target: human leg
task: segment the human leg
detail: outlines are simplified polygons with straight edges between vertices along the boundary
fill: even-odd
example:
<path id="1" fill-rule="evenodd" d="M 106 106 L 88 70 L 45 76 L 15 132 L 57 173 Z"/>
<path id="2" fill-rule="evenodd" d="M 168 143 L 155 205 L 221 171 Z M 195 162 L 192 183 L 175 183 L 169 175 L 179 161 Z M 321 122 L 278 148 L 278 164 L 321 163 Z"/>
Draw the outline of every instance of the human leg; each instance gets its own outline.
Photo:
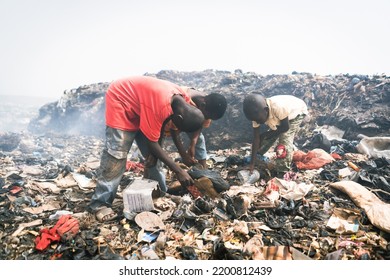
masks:
<path id="1" fill-rule="evenodd" d="M 166 180 L 165 174 L 162 168 L 162 162 L 158 159 L 157 162 L 155 166 L 151 167 L 149 167 L 145 175 L 145 179 L 146 178 L 158 181 L 161 191 L 165 193 L 167 191 Z M 140 150 L 142 155 L 146 158 L 147 157 L 149 153 L 149 149 L 147 145 L 147 139 L 145 135 L 140 131 L 135 135 L 135 140 L 139 149 Z"/>
<path id="2" fill-rule="evenodd" d="M 207 168 L 207 166 L 206 161 L 208 156 L 207 153 L 205 137 L 204 137 L 203 133 L 200 133 L 195 146 L 195 159 L 197 159 L 200 164 L 205 168 Z M 187 133 L 188 136 L 191 140 L 192 138 L 193 133 Z"/>
<path id="3" fill-rule="evenodd" d="M 280 144 L 284 145 L 287 153 L 285 158 L 277 158 L 275 161 L 276 167 L 279 173 L 280 172 L 285 172 L 290 170 L 293 156 L 294 148 L 294 141 L 295 135 L 299 128 L 304 118 L 304 115 L 300 115 L 294 119 L 289 121 L 289 130 L 286 132 L 280 135 L 278 144 Z"/>
<path id="4" fill-rule="evenodd" d="M 136 132 L 131 132 L 123 131 L 116 129 L 106 127 L 106 135 L 105 146 L 102 153 L 100 165 L 97 176 L 97 184 L 94 193 L 88 206 L 88 210 L 91 212 L 95 212 L 103 207 L 111 207 L 112 203 L 114 199 L 121 179 L 125 170 L 127 154 L 133 142 Z"/>
<path id="5" fill-rule="evenodd" d="M 275 143 L 278 138 L 278 136 L 274 137 L 272 137 L 264 139 L 261 139 L 260 148 L 259 146 L 258 152 L 259 154 L 264 155 Z"/>

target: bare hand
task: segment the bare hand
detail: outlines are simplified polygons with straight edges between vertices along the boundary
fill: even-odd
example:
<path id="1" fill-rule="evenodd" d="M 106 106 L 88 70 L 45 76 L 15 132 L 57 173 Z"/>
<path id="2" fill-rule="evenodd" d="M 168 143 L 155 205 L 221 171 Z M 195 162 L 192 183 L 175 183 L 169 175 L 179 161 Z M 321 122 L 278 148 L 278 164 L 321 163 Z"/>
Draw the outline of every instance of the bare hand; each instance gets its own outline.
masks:
<path id="1" fill-rule="evenodd" d="M 191 186 L 195 183 L 194 182 L 190 175 L 186 172 L 183 170 L 180 172 L 176 173 L 177 178 L 181 184 L 182 187 L 186 187 Z"/>
<path id="2" fill-rule="evenodd" d="M 182 156 L 183 163 L 187 166 L 189 167 L 197 163 L 197 160 L 192 157 L 188 154 L 186 154 L 183 158 Z"/>
<path id="3" fill-rule="evenodd" d="M 189 147 L 187 152 L 190 157 L 194 158 L 195 156 L 195 147 L 194 145 L 190 145 L 190 147 Z"/>

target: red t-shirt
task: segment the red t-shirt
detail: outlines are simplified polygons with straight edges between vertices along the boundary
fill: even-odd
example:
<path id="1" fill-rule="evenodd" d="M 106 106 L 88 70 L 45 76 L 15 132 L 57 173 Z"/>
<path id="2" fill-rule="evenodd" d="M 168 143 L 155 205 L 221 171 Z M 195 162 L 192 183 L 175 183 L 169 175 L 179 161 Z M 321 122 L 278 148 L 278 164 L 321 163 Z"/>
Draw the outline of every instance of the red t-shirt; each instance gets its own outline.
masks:
<path id="1" fill-rule="evenodd" d="M 163 123 L 173 112 L 171 107 L 171 103 L 173 95 L 178 94 L 182 95 L 186 102 L 190 103 L 190 98 L 181 87 L 170 82 L 147 76 L 138 76 L 134 77 L 129 77 L 117 80 L 111 83 L 106 94 L 106 125 L 110 127 L 122 130 L 131 131 L 141 130 L 149 140 L 155 142 L 159 139 Z"/>

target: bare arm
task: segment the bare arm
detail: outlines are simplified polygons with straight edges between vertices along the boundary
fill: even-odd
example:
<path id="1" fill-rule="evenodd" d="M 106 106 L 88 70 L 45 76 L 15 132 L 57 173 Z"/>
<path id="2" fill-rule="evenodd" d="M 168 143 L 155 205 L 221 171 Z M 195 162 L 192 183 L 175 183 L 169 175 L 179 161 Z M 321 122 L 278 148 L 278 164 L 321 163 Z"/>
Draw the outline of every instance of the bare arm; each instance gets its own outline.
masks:
<path id="1" fill-rule="evenodd" d="M 158 142 L 153 142 L 148 140 L 148 146 L 151 154 L 152 154 L 168 166 L 172 171 L 176 173 L 178 179 L 182 186 L 185 187 L 190 186 L 194 184 L 194 182 L 190 175 L 184 170 L 179 167 L 168 155 L 161 147 Z"/>
<path id="2" fill-rule="evenodd" d="M 260 144 L 260 127 L 256 127 L 258 128 L 253 128 L 253 135 L 252 146 L 251 159 L 250 163 L 249 168 L 251 172 L 253 171 L 256 157 Z"/>
<path id="3" fill-rule="evenodd" d="M 176 130 L 170 130 L 171 133 L 173 141 L 178 150 L 178 151 L 182 158 L 185 165 L 190 166 L 191 166 L 197 162 L 189 155 L 185 149 L 180 136 L 180 131 Z"/>
<path id="4" fill-rule="evenodd" d="M 156 165 L 157 163 L 157 159 L 155 155 L 151 153 L 149 153 L 149 154 L 146 158 L 145 163 L 145 167 L 152 167 Z M 163 143 L 164 135 L 165 135 L 164 130 L 165 125 L 169 122 L 171 118 L 170 117 L 166 119 L 163 124 L 160 133 L 160 137 L 158 141 L 159 146 L 162 147 Z"/>
<path id="5" fill-rule="evenodd" d="M 191 141 L 187 152 L 191 158 L 194 158 L 195 156 L 195 147 L 201 133 L 202 129 L 200 129 L 198 130 L 192 134 L 192 138 L 190 139 Z"/>

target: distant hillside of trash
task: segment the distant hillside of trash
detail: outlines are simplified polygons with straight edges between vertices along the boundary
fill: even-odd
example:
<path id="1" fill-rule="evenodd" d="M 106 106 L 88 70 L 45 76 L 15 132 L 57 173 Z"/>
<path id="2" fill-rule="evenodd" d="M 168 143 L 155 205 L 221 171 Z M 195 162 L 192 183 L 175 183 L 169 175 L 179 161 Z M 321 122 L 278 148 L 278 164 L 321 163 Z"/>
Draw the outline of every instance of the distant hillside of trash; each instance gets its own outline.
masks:
<path id="1" fill-rule="evenodd" d="M 252 137 L 251 124 L 245 117 L 242 110 L 242 102 L 245 94 L 258 92 L 268 97 L 275 95 L 287 94 L 299 97 L 306 101 L 310 109 L 311 119 L 306 121 L 301 133 L 303 138 L 320 126 L 329 125 L 337 127 L 344 133 L 343 138 L 353 140 L 360 134 L 371 136 L 382 136 L 389 135 L 390 125 L 390 77 L 383 75 L 352 75 L 346 74 L 323 76 L 307 73 L 300 73 L 294 72 L 288 75 L 269 75 L 263 76 L 252 72 L 207 70 L 202 71 L 184 72 L 164 70 L 154 74 L 148 73 L 144 74 L 168 80 L 183 86 L 190 86 L 209 93 L 215 92 L 223 94 L 228 99 L 228 108 L 224 117 L 211 125 L 204 133 L 208 140 L 208 146 L 213 149 L 239 147 L 245 142 L 250 143 Z M 40 108 L 38 116 L 31 121 L 28 127 L 29 131 L 35 133 L 53 132 L 57 133 L 102 136 L 104 132 L 104 96 L 109 83 L 105 82 L 83 86 L 65 91 L 62 97 L 57 102 L 49 103 Z"/>
<path id="2" fill-rule="evenodd" d="M 23 131 L 27 131 L 30 120 L 37 117 L 39 108 L 43 105 L 49 102 L 53 101 L 53 98 L 45 97 L 13 95 L 0 95 L 0 133 L 8 132 L 17 133 Z"/>

